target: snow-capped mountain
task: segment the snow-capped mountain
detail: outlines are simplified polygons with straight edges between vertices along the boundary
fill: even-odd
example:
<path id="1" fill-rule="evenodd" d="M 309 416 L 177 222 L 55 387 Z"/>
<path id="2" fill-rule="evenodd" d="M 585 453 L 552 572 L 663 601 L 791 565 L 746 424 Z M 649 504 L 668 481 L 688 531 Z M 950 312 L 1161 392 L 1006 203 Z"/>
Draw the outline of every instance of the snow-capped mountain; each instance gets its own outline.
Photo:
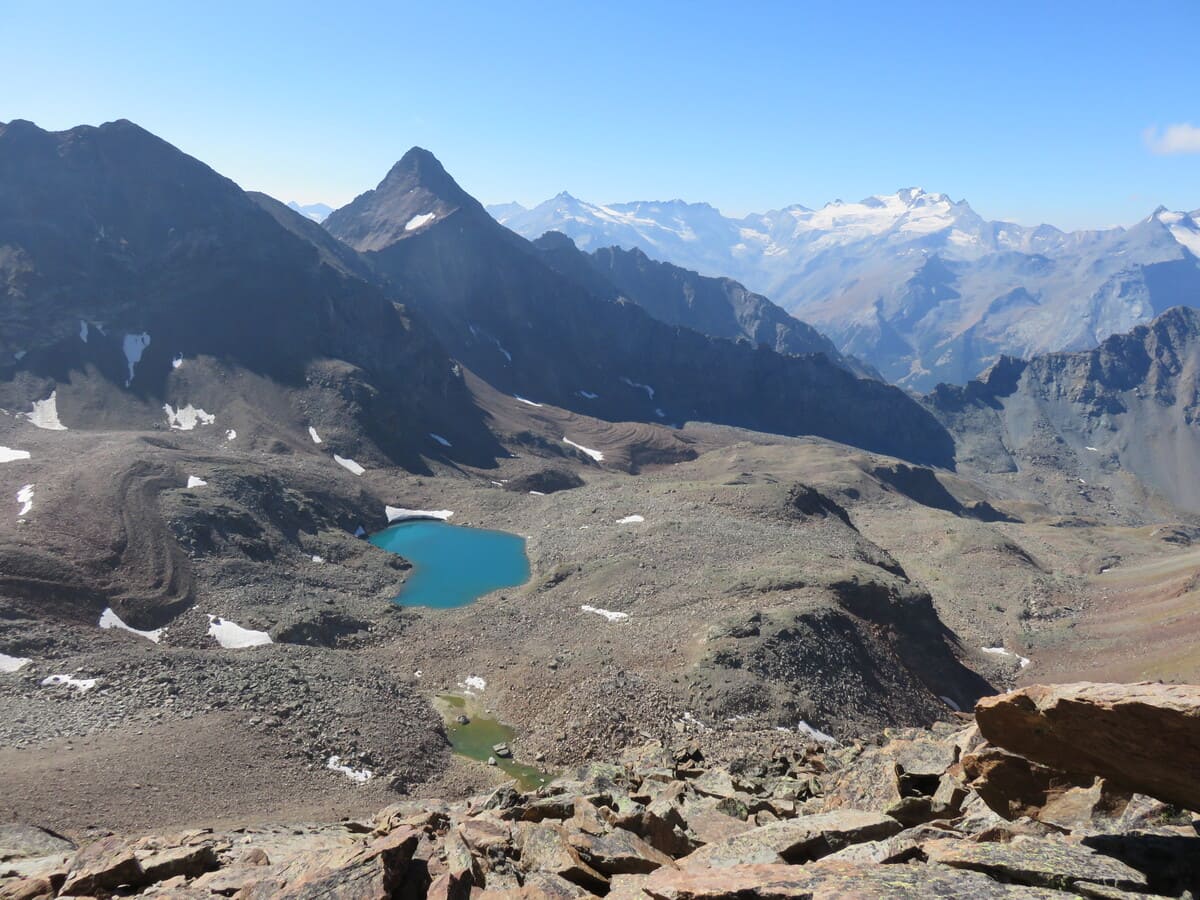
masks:
<path id="1" fill-rule="evenodd" d="M 641 249 L 648 255 L 708 274 L 734 277 L 830 335 L 842 350 L 877 366 L 888 378 L 920 390 L 942 381 L 965 382 L 1004 354 L 1028 356 L 1049 351 L 1092 348 L 1113 333 L 1126 331 L 1176 304 L 1200 306 L 1200 212 L 1172 212 L 1162 208 L 1132 227 L 1068 233 L 1048 225 L 1034 227 L 983 219 L 967 203 L 914 187 L 852 203 L 835 201 L 815 210 L 797 205 L 734 220 L 709 205 L 677 201 L 593 205 L 563 193 L 528 211 L 513 204 L 492 208 L 499 221 L 525 236 L 536 237 L 548 230 L 562 231 L 588 251 L 610 245 Z"/>
<path id="2" fill-rule="evenodd" d="M 303 205 L 293 200 L 285 204 L 294 211 L 317 223 L 323 222 L 333 210 L 333 208 L 323 203 L 316 203 Z"/>

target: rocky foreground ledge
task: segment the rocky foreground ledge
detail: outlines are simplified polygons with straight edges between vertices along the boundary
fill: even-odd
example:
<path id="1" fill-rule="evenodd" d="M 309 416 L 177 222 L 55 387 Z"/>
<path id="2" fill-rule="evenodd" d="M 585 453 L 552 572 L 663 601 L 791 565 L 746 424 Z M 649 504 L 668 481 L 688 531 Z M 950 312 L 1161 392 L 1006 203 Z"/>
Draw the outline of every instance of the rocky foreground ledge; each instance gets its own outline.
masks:
<path id="1" fill-rule="evenodd" d="M 985 700 L 958 725 L 888 732 L 874 743 L 845 747 L 813 745 L 799 752 L 758 744 L 723 766 L 708 765 L 699 747 L 650 745 L 630 751 L 617 763 L 591 765 L 532 794 L 506 787 L 457 803 L 411 800 L 393 804 L 368 822 L 247 828 L 218 833 L 205 829 L 128 840 L 114 835 L 79 848 L 57 835 L 26 825 L 0 826 L 0 898 L 151 896 L 161 898 L 577 898 L 779 898 L 944 897 L 969 898 L 1200 896 L 1200 820 L 1193 813 L 1200 805 L 1200 686 L 1078 684 L 1029 688 Z"/>

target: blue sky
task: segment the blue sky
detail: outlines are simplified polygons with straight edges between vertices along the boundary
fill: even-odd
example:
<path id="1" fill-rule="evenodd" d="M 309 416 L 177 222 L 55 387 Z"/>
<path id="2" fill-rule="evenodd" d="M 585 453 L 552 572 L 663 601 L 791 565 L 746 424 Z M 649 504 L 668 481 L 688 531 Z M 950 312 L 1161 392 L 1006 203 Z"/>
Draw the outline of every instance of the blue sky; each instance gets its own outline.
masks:
<path id="1" fill-rule="evenodd" d="M 251 0 L 196 3 L 3 0 L 4 50 L 0 57 L 0 121 L 24 117 L 52 129 L 129 117 L 247 187 L 288 199 L 344 203 L 375 184 L 411 144 L 431 149 L 465 188 L 485 202 L 537 202 L 565 189 L 588 200 L 703 199 L 734 215 L 798 202 L 809 206 L 917 185 L 966 199 L 984 216 L 1075 227 L 1131 223 L 1161 203 L 1178 210 L 1200 208 L 1200 2 L 1182 2 L 922 3 L 487 2 L 306 4 Z"/>

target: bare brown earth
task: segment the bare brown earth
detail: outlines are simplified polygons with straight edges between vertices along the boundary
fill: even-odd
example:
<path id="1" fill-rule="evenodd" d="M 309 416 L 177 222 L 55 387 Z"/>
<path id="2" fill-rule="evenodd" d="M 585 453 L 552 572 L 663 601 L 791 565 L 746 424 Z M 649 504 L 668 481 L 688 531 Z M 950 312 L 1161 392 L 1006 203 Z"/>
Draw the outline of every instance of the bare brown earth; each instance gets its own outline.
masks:
<path id="1" fill-rule="evenodd" d="M 923 725 L 970 706 L 979 695 L 1027 679 L 1195 678 L 1193 525 L 1125 486 L 1088 501 L 1068 474 L 1039 473 L 1036 484 L 1009 474 L 929 473 L 896 480 L 895 460 L 817 439 L 786 439 L 729 428 L 611 423 L 516 400 L 469 380 L 480 407 L 513 456 L 490 469 L 451 464 L 430 446 L 427 476 L 384 467 L 369 444 L 351 445 L 321 394 L 285 398 L 293 411 L 265 418 L 229 394 L 215 424 L 191 431 L 39 430 L 15 416 L 0 415 L 0 445 L 30 450 L 33 459 L 0 464 L 0 606 L 0 652 L 34 660 L 18 673 L 0 674 L 0 818 L 112 830 L 366 814 L 400 791 L 419 796 L 462 796 L 499 780 L 493 769 L 452 756 L 430 700 L 441 691 L 463 692 L 467 675 L 486 679 L 478 702 L 518 729 L 517 758 L 555 768 L 618 755 L 625 746 L 685 735 L 708 746 L 805 722 L 842 739 L 898 724 Z M 391 603 L 406 577 L 404 562 L 352 536 L 384 526 L 384 505 L 456 511 L 452 521 L 526 535 L 533 576 L 528 584 L 456 610 L 405 609 Z M 226 651 L 206 636 L 208 613 L 273 634 L 271 647 Z M 576 473 L 583 486 L 540 496 L 508 489 L 509 482 L 550 468 Z M 96 625 L 108 604 L 136 628 L 168 628 L 162 645 Z M 362 786 L 324 767 L 333 753 L 376 774 Z M 59 672 L 100 680 L 85 694 L 39 682 Z M 25 483 L 36 483 L 33 511 L 18 521 L 14 494 Z M 368 471 L 356 477 L 332 461 L 332 451 L 356 458 Z M 629 616 L 615 622 L 580 608 L 586 605 Z M 602 463 L 565 443 L 563 437 L 604 454 Z M 312 443 L 307 423 L 316 422 L 326 443 Z M 63 390 L 62 417 L 70 424 L 70 390 Z M 209 483 L 187 490 L 189 474 Z"/>

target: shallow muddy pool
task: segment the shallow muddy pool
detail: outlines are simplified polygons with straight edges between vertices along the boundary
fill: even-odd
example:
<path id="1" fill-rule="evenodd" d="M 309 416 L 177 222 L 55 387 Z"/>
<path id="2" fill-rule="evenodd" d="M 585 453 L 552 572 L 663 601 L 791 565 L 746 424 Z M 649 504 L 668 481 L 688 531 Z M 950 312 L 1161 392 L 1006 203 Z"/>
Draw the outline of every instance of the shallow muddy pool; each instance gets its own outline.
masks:
<path id="1" fill-rule="evenodd" d="M 495 758 L 497 767 L 516 779 L 521 790 L 534 790 L 552 779 L 552 774 L 508 758 L 497 756 L 494 747 L 499 744 L 511 745 L 516 736 L 515 730 L 493 718 L 488 717 L 465 697 L 447 694 L 437 697 L 437 705 L 446 722 L 446 731 L 455 753 L 486 763 L 489 757 Z M 466 715 L 469 720 L 467 724 L 457 722 L 458 715 Z"/>
<path id="2" fill-rule="evenodd" d="M 414 568 L 396 601 L 404 605 L 449 608 L 465 605 L 494 590 L 521 585 L 531 576 L 523 537 L 505 532 L 456 526 L 441 521 L 417 520 L 395 524 L 370 537 L 371 543 L 400 555 L 411 562 Z"/>

